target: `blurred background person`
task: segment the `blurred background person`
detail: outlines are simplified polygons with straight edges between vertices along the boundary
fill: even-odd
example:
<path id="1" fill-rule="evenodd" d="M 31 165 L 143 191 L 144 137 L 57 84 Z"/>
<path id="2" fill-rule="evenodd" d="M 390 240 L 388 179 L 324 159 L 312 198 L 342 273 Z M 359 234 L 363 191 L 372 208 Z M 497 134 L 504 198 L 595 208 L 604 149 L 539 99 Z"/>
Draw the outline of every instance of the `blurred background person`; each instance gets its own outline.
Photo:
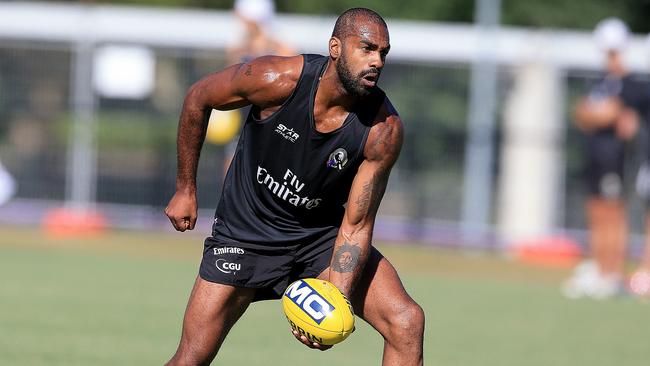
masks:
<path id="1" fill-rule="evenodd" d="M 580 99 L 574 109 L 575 123 L 587 136 L 587 156 L 586 177 L 589 195 L 586 205 L 586 214 L 588 223 L 590 259 L 579 264 L 571 277 L 563 284 L 563 291 L 565 295 L 572 298 L 586 296 L 596 298 L 606 298 L 618 294 L 623 288 L 624 269 L 629 232 L 624 193 L 624 166 L 627 143 L 635 137 L 639 124 L 639 115 L 637 111 L 643 90 L 641 85 L 631 78 L 624 64 L 622 54 L 628 39 L 628 28 L 620 19 L 609 18 L 600 22 L 595 29 L 594 36 L 598 45 L 606 54 L 606 74 L 590 91 L 587 95 Z"/>
<path id="2" fill-rule="evenodd" d="M 287 43 L 274 37 L 271 32 L 273 23 L 275 16 L 275 3 L 271 0 L 236 0 L 234 4 L 234 11 L 244 30 L 242 38 L 237 46 L 228 49 L 228 62 L 231 64 L 249 61 L 257 57 L 267 55 L 290 56 L 296 54 L 296 50 Z"/>
<path id="3" fill-rule="evenodd" d="M 237 44 L 227 50 L 227 64 L 234 64 L 247 62 L 261 56 L 269 55 L 288 56 L 297 54 L 296 50 L 287 43 L 273 36 L 271 31 L 275 15 L 275 3 L 271 0 L 236 0 L 234 4 L 234 12 L 242 27 L 243 31 L 240 39 Z M 223 164 L 222 175 L 225 176 L 235 151 L 239 131 L 242 121 L 248 113 L 249 107 L 238 110 L 221 111 L 215 110 L 211 111 L 206 138 L 208 142 L 223 146 Z"/>

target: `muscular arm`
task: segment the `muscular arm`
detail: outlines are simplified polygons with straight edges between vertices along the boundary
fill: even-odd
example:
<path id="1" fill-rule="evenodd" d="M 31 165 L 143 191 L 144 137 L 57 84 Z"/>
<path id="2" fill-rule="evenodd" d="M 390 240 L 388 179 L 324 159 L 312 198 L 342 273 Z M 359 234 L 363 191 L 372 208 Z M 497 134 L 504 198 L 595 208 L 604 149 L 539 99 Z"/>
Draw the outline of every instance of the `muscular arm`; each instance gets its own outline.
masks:
<path id="1" fill-rule="evenodd" d="M 379 122 L 372 127 L 364 152 L 365 157 L 354 179 L 348 199 L 347 207 L 339 233 L 335 244 L 330 267 L 329 279 L 345 294 L 349 297 L 360 277 L 370 253 L 373 230 L 377 211 L 386 188 L 390 172 L 400 152 L 403 138 L 403 129 L 401 120 L 387 100 Z"/>
<path id="2" fill-rule="evenodd" d="M 239 108 L 252 103 L 263 111 L 278 108 L 294 89 L 302 69 L 302 56 L 288 57 L 267 56 L 256 59 L 248 63 L 234 65 L 205 77 L 191 86 L 186 95 L 179 121 L 177 136 L 177 164 L 176 191 L 165 211 L 173 225 L 179 232 L 194 228 L 197 216 L 196 191 L 196 177 L 200 153 L 207 128 L 208 114 L 211 109 L 226 110 Z"/>
<path id="3" fill-rule="evenodd" d="M 574 108 L 574 118 L 577 126 L 582 130 L 587 132 L 596 129 L 610 127 L 615 123 L 617 117 L 620 113 L 622 108 L 622 104 L 618 97 L 612 97 L 599 101 L 589 101 L 588 98 L 581 98 Z"/>

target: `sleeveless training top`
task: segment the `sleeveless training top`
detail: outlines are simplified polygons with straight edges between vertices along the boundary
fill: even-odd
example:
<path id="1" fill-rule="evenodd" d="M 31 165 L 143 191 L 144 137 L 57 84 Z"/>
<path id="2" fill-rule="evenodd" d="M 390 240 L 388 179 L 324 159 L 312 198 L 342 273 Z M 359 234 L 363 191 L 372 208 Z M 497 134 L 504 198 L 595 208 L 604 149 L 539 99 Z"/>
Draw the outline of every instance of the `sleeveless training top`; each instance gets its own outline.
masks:
<path id="1" fill-rule="evenodd" d="M 354 113 L 350 113 L 340 128 L 328 133 L 318 132 L 315 127 L 313 112 L 314 101 L 320 78 L 326 67 L 328 58 L 320 55 L 303 55 L 303 70 L 293 93 L 283 104 L 280 109 L 264 120 L 258 119 L 260 108 L 253 105 L 243 128 L 232 163 L 227 173 L 221 198 L 216 211 L 213 229 L 213 236 L 245 243 L 276 247 L 288 247 L 310 243 L 340 226 L 352 181 L 363 158 L 363 151 L 368 134 L 377 113 L 386 95 L 378 88 L 360 105 Z"/>

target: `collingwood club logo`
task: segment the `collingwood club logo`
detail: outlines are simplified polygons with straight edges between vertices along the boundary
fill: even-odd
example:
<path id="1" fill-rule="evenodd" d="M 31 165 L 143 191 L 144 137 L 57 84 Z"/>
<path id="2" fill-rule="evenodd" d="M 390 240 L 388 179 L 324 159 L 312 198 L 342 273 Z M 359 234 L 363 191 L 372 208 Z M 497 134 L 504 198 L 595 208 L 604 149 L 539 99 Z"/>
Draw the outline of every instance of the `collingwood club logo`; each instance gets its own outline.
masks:
<path id="1" fill-rule="evenodd" d="M 327 167 L 332 168 L 336 168 L 337 170 L 341 170 L 347 164 L 348 160 L 348 156 L 346 150 L 342 148 L 338 148 L 333 152 L 331 153 L 327 162 Z"/>
<path id="2" fill-rule="evenodd" d="M 282 136 L 286 139 L 293 143 L 294 142 L 299 138 L 299 134 L 295 132 L 293 128 L 289 128 L 284 125 L 280 123 L 277 127 L 276 126 L 275 132 Z"/>

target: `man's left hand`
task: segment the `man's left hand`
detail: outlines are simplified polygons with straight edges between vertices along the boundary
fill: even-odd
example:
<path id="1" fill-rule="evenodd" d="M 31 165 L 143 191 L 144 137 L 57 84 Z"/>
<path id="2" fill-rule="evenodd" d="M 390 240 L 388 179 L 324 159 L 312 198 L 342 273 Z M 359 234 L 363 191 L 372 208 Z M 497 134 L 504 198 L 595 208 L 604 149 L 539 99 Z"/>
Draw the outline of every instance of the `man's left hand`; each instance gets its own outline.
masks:
<path id="1" fill-rule="evenodd" d="M 324 345 L 314 342 L 310 342 L 305 336 L 301 334 L 297 331 L 292 329 L 292 333 L 296 339 L 308 347 L 313 349 L 317 349 L 323 351 L 327 350 L 333 347 L 334 346 L 328 345 Z"/>

